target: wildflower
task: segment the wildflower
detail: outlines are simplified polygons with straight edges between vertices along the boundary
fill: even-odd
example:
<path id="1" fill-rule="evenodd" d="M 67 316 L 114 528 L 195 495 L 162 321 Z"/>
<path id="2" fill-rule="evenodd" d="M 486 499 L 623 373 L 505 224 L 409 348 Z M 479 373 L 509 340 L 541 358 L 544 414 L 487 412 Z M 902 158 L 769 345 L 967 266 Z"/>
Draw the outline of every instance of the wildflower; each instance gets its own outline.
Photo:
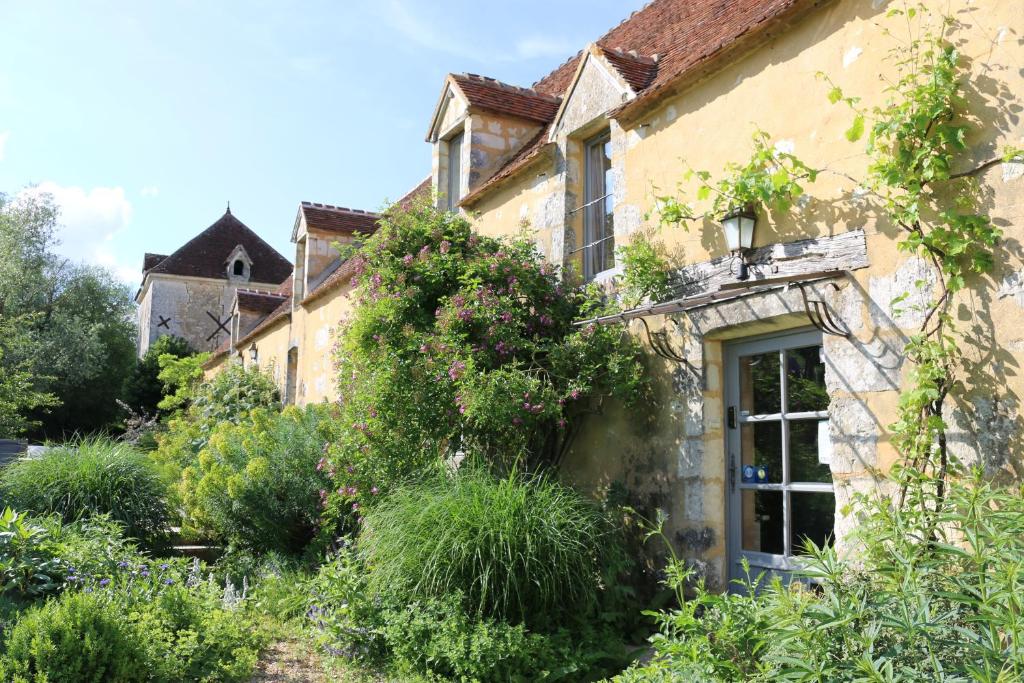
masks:
<path id="1" fill-rule="evenodd" d="M 167 563 L 164 563 L 160 565 L 160 569 L 164 571 L 166 571 L 171 566 Z"/>
<path id="2" fill-rule="evenodd" d="M 413 255 L 411 254 L 406 254 L 403 258 L 403 263 L 406 267 L 407 266 L 411 265 L 414 259 Z"/>
<path id="3" fill-rule="evenodd" d="M 360 507 L 359 503 L 353 503 L 351 508 L 353 512 L 357 512 L 360 508 Z"/>
<path id="4" fill-rule="evenodd" d="M 441 254 L 447 254 L 450 249 L 450 241 L 445 240 L 440 243 L 439 250 Z"/>
<path id="5" fill-rule="evenodd" d="M 143 577 L 148 577 L 150 576 L 150 572 L 147 570 L 142 570 L 139 574 Z"/>
<path id="6" fill-rule="evenodd" d="M 168 585 L 172 585 L 174 584 L 174 580 L 172 578 L 168 578 L 164 580 L 164 584 Z"/>
<path id="7" fill-rule="evenodd" d="M 126 561 L 121 561 L 116 564 L 120 568 L 127 568 L 130 564 Z"/>
<path id="8" fill-rule="evenodd" d="M 378 487 L 374 486 L 373 486 L 370 491 L 372 495 L 376 495 L 380 492 L 379 491 Z"/>
<path id="9" fill-rule="evenodd" d="M 110 582 L 110 578 L 104 578 L 98 583 L 102 587 L 108 586 Z"/>
<path id="10" fill-rule="evenodd" d="M 326 459 L 322 457 L 318 462 L 316 466 L 316 471 L 322 471 L 326 465 Z"/>

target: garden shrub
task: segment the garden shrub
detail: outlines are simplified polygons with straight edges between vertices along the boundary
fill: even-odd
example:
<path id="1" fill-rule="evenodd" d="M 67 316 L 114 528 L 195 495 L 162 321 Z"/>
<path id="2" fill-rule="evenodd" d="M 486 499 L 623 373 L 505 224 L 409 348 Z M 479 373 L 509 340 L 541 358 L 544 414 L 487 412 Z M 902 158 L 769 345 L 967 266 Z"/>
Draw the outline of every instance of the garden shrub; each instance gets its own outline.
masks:
<path id="1" fill-rule="evenodd" d="M 42 515 L 55 512 L 68 522 L 104 513 L 124 525 L 126 534 L 151 543 L 163 536 L 168 522 L 167 486 L 147 456 L 127 445 L 100 438 L 89 438 L 65 446 L 50 448 L 37 458 L 16 461 L 0 471 L 0 493 L 6 504 L 14 508 Z"/>
<path id="2" fill-rule="evenodd" d="M 308 614 L 319 632 L 318 642 L 327 652 L 392 672 L 402 680 L 417 676 L 432 680 L 489 681 L 591 680 L 621 670 L 627 658 L 620 640 L 611 631 L 589 624 L 585 618 L 574 622 L 571 628 L 559 628 L 547 633 L 531 631 L 522 623 L 515 624 L 466 612 L 464 598 L 459 590 L 439 598 L 418 599 L 386 586 L 383 592 L 372 592 L 369 586 L 369 571 L 358 551 L 351 547 L 343 549 L 334 560 L 324 565 L 312 582 L 312 600 Z"/>
<path id="3" fill-rule="evenodd" d="M 186 467 L 196 465 L 199 452 L 205 447 L 213 431 L 223 423 L 239 424 L 247 419 L 250 412 L 260 408 L 275 412 L 280 408 L 279 393 L 272 379 L 257 368 L 244 368 L 241 363 L 231 362 L 209 381 L 203 383 L 200 365 L 199 376 L 190 380 L 178 377 L 178 373 L 187 375 L 194 370 L 195 361 L 199 356 L 180 359 L 169 359 L 169 364 L 160 375 L 163 380 L 181 382 L 176 393 L 161 403 L 161 410 L 176 409 L 167 424 L 167 429 L 158 436 L 158 446 L 154 458 L 166 476 L 177 479 Z"/>
<path id="4" fill-rule="evenodd" d="M 570 489 L 546 477 L 523 477 L 513 474 L 499 480 L 479 469 L 463 469 L 453 476 L 439 477 L 401 488 L 368 512 L 359 543 L 372 567 L 370 587 L 374 590 L 400 590 L 417 599 L 441 598 L 462 591 L 467 612 L 517 623 L 523 621 L 539 627 L 562 622 L 568 614 L 585 614 L 597 605 L 604 566 L 620 542 L 597 507 Z"/>
<path id="5" fill-rule="evenodd" d="M 758 593 L 748 584 L 748 595 L 713 595 L 697 584 L 695 597 L 674 610 L 658 614 L 660 632 L 652 640 L 656 655 L 650 663 L 624 673 L 621 682 L 680 680 L 734 681 L 814 680 L 819 681 L 1016 681 L 1024 679 L 1024 501 L 1019 486 L 999 487 L 984 481 L 980 473 L 961 481 L 948 482 L 944 496 L 938 495 L 935 481 L 901 470 L 899 484 L 908 484 L 908 504 L 899 508 L 887 500 L 861 498 L 861 521 L 853 542 L 859 544 L 857 563 L 840 559 L 835 550 L 811 548 L 805 578 L 818 583 L 813 590 L 800 583 L 768 582 Z M 671 573 L 679 584 L 687 574 L 680 570 Z"/>
<path id="6" fill-rule="evenodd" d="M 461 215 L 440 211 L 424 200 L 409 208 L 391 207 L 379 222 L 380 228 L 351 257 L 358 272 L 358 301 L 351 318 L 341 327 L 336 358 L 344 428 L 329 457 L 339 478 L 334 485 L 348 504 L 371 505 L 375 488 L 384 491 L 452 456 L 469 453 L 502 473 L 516 468 L 535 472 L 559 462 L 586 416 L 600 411 L 602 402 L 611 397 L 631 404 L 647 387 L 636 342 L 613 326 L 578 326 L 573 323 L 605 309 L 599 290 L 576 288 L 564 282 L 527 237 L 497 239 L 474 234 L 470 223 Z"/>
<path id="7" fill-rule="evenodd" d="M 0 595 L 16 600 L 29 599 L 56 591 L 65 572 L 64 564 L 51 546 L 49 533 L 46 528 L 7 507 L 0 516 Z"/>
<path id="8" fill-rule="evenodd" d="M 190 524 L 232 544 L 254 550 L 300 553 L 317 533 L 324 491 L 330 484 L 321 461 L 334 430 L 334 411 L 326 406 L 310 406 L 305 408 L 289 407 L 280 413 L 257 409 L 240 423 L 222 422 L 213 431 L 196 464 L 185 468 L 181 482 L 182 496 Z"/>
<path id="9" fill-rule="evenodd" d="M 13 628 L 6 635 L 4 653 L 0 659 L 0 680 L 16 683 L 105 683 L 109 681 L 149 681 L 146 657 L 140 635 L 114 606 L 95 594 L 72 592 L 21 613 Z"/>

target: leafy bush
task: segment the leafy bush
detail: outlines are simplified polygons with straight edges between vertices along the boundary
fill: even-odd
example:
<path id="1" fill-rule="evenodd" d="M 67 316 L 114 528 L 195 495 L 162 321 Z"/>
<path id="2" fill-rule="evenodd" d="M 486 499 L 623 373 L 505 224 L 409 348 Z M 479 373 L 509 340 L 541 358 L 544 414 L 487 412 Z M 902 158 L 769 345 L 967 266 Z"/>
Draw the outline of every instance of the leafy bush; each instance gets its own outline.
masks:
<path id="1" fill-rule="evenodd" d="M 481 470 L 462 470 L 456 476 L 441 477 L 400 489 L 367 513 L 365 529 L 358 541 L 372 567 L 371 588 L 379 593 L 386 590 L 407 592 L 411 599 L 438 599 L 462 591 L 467 613 L 543 627 L 563 622 L 567 615 L 582 615 L 596 606 L 605 562 L 620 545 L 599 510 L 572 490 L 547 478 L 524 478 L 514 475 L 498 480 Z"/>
<path id="2" fill-rule="evenodd" d="M 15 599 L 28 599 L 56 590 L 64 573 L 64 565 L 50 546 L 48 531 L 7 507 L 0 516 L 0 595 L 6 595 Z"/>
<path id="3" fill-rule="evenodd" d="M 342 491 L 359 490 L 348 502 L 369 505 L 373 486 L 387 491 L 405 478 L 460 452 L 473 454 L 500 471 L 522 468 L 532 471 L 559 462 L 583 418 L 609 396 L 628 402 L 638 399 L 646 385 L 637 344 L 612 326 L 576 326 L 573 322 L 603 307 L 597 290 L 579 290 L 564 284 L 529 239 L 500 240 L 474 234 L 467 219 L 420 202 L 411 208 L 391 207 L 380 222 L 380 228 L 352 257 L 359 272 L 358 306 L 341 331 L 337 354 L 340 393 L 346 397 L 341 421 L 345 429 L 331 453 Z"/>
<path id="4" fill-rule="evenodd" d="M 155 415 L 158 411 L 158 405 L 169 388 L 159 379 L 160 369 L 160 358 L 166 355 L 175 359 L 187 357 L 195 353 L 188 341 L 172 335 L 166 335 L 156 340 L 147 350 L 143 357 L 139 359 L 126 379 L 122 393 L 124 402 L 134 411 L 149 415 Z"/>
<path id="5" fill-rule="evenodd" d="M 17 461 L 0 471 L 0 491 L 6 503 L 14 508 L 39 514 L 58 513 L 66 522 L 98 514 L 106 514 L 125 525 L 126 533 L 142 540 L 152 541 L 162 536 L 167 525 L 168 511 L 166 502 L 167 486 L 147 457 L 129 446 L 100 438 L 82 440 L 72 445 L 47 449 L 40 457 Z"/>
<path id="6" fill-rule="evenodd" d="M 320 633 L 318 641 L 330 654 L 346 657 L 392 671 L 401 681 L 417 675 L 432 680 L 491 681 L 588 680 L 622 669 L 626 654 L 618 638 L 607 629 L 597 628 L 581 619 L 568 628 L 559 628 L 547 633 L 530 631 L 523 623 L 514 624 L 465 612 L 465 597 L 458 591 L 439 598 L 417 599 L 389 587 L 382 592 L 371 592 L 368 571 L 361 555 L 351 547 L 342 550 L 336 559 L 323 566 L 312 583 L 312 601 L 308 613 Z"/>
<path id="7" fill-rule="evenodd" d="M 113 606 L 96 595 L 77 592 L 66 594 L 22 613 L 6 638 L 5 651 L 0 661 L 0 679 L 17 683 L 71 682 L 98 683 L 109 681 L 147 681 L 148 674 L 142 641 L 136 631 Z"/>
<path id="8" fill-rule="evenodd" d="M 181 481 L 182 496 L 190 523 L 198 528 L 207 530 L 232 544 L 260 551 L 301 552 L 317 533 L 324 489 L 331 485 L 320 462 L 331 438 L 334 424 L 331 409 L 325 406 L 310 406 L 304 409 L 289 407 L 279 414 L 257 408 L 240 424 L 223 422 L 215 428 L 196 465 L 186 467 Z"/>
<path id="9" fill-rule="evenodd" d="M 262 408 L 272 412 L 280 408 L 278 391 L 272 379 L 257 368 L 246 369 L 239 363 L 230 363 L 208 382 L 201 382 L 201 355 L 176 360 L 163 356 L 170 363 L 161 373 L 161 380 L 179 383 L 177 392 L 161 403 L 161 410 L 175 410 L 164 432 L 158 436 L 158 448 L 154 456 L 166 476 L 177 479 L 186 467 L 198 465 L 198 455 L 208 442 L 213 431 L 223 423 L 239 424 L 246 420 L 251 411 Z M 198 377 L 190 376 L 197 371 Z"/>
<path id="10" fill-rule="evenodd" d="M 861 499 L 863 519 L 855 537 L 860 546 L 858 563 L 844 561 L 831 549 L 810 548 L 806 578 L 818 583 L 812 591 L 799 581 L 787 586 L 776 580 L 756 591 L 748 584 L 749 595 L 712 595 L 698 585 L 695 598 L 675 610 L 657 615 L 662 631 L 651 640 L 657 654 L 651 663 L 623 674 L 621 681 L 718 680 L 932 681 L 937 680 L 1012 681 L 1024 679 L 1024 590 L 1024 500 L 1018 487 L 1000 488 L 984 481 L 979 473 L 965 481 L 950 483 L 945 497 L 937 495 L 935 483 L 903 471 L 900 483 L 909 486 L 908 504 L 898 509 L 889 500 Z M 686 572 L 675 572 L 680 581 Z"/>

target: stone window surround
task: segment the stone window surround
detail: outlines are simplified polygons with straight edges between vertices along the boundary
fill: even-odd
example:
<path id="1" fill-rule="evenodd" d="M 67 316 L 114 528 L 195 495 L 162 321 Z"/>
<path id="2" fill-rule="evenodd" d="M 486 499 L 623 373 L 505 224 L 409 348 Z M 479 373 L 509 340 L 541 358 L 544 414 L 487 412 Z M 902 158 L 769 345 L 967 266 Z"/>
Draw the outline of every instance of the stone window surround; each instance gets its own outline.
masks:
<path id="1" fill-rule="evenodd" d="M 448 199 L 444 195 L 447 191 L 449 179 L 449 149 L 450 141 L 460 134 L 462 135 L 461 153 L 459 160 L 460 173 L 459 186 L 459 198 L 467 196 L 469 189 L 469 172 L 471 148 L 470 114 L 464 113 L 457 121 L 439 135 L 437 143 L 438 147 L 438 174 L 437 179 L 438 207 L 443 209 L 448 207 Z"/>

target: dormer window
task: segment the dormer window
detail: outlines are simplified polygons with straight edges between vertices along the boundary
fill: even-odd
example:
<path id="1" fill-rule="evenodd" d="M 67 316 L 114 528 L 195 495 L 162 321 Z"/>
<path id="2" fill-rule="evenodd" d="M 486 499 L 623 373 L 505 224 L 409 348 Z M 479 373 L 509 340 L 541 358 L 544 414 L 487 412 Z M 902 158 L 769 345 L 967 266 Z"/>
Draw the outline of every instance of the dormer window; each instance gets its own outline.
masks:
<path id="1" fill-rule="evenodd" d="M 464 135 L 461 131 L 447 141 L 447 157 L 448 163 L 447 180 L 445 192 L 445 208 L 450 211 L 457 211 L 461 193 L 462 170 L 461 166 L 462 150 Z"/>
<path id="2" fill-rule="evenodd" d="M 245 263 L 240 259 L 234 260 L 233 269 L 233 274 L 236 276 L 243 276 L 245 269 Z"/>
<path id="3" fill-rule="evenodd" d="M 225 262 L 225 271 L 229 280 L 236 281 L 249 281 L 251 274 L 251 268 L 252 262 L 242 245 L 237 245 Z"/>

